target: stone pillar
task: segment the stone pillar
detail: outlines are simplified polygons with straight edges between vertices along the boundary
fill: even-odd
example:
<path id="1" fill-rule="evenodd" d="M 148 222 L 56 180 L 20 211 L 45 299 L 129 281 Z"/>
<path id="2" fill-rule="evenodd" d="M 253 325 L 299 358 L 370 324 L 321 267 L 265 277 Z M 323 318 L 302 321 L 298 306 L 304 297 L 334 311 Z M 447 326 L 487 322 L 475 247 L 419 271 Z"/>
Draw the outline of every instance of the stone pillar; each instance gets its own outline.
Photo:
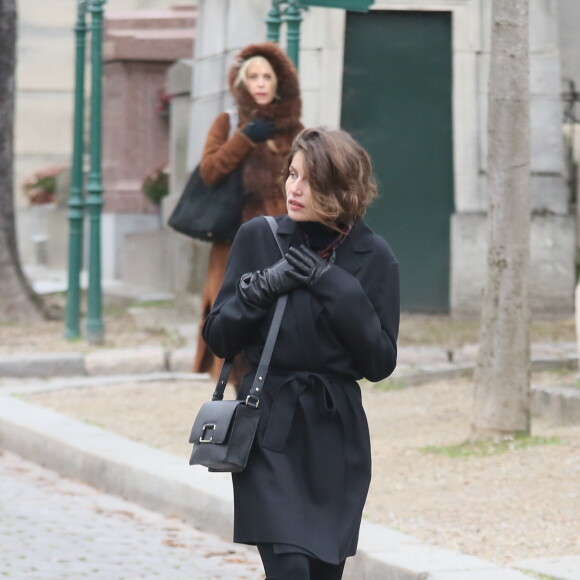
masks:
<path id="1" fill-rule="evenodd" d="M 188 150 L 189 124 L 189 113 L 191 101 L 192 59 L 182 59 L 169 68 L 167 76 L 167 89 L 171 99 L 170 136 L 169 148 L 170 192 L 169 197 L 176 201 L 181 193 L 189 175 L 187 154 Z M 175 203 L 165 203 L 173 200 L 165 198 L 163 215 L 168 217 Z"/>
<path id="2" fill-rule="evenodd" d="M 199 314 L 199 301 L 196 295 L 201 289 L 206 276 L 209 248 L 209 244 L 193 240 L 175 232 L 166 226 L 166 221 L 171 214 L 182 192 L 190 173 L 187 158 L 191 95 L 192 59 L 183 59 L 178 61 L 169 68 L 167 74 L 167 90 L 171 100 L 171 113 L 169 121 L 169 159 L 170 193 L 162 202 L 162 221 L 164 226 L 161 230 L 127 234 L 124 240 L 124 257 L 123 280 L 133 286 L 142 287 L 158 292 L 169 292 L 174 296 L 176 304 L 189 319 Z"/>
<path id="3" fill-rule="evenodd" d="M 169 159 L 169 106 L 166 75 L 169 68 L 175 61 L 192 55 L 196 12 L 194 7 L 181 6 L 166 10 L 160 10 L 108 13 L 105 22 L 103 108 L 103 170 L 104 194 L 103 231 L 103 278 L 117 278 L 121 276 L 124 238 L 130 233 L 157 230 L 161 224 L 158 208 L 149 202 L 141 192 L 142 183 L 146 176 L 159 167 L 167 166 Z"/>

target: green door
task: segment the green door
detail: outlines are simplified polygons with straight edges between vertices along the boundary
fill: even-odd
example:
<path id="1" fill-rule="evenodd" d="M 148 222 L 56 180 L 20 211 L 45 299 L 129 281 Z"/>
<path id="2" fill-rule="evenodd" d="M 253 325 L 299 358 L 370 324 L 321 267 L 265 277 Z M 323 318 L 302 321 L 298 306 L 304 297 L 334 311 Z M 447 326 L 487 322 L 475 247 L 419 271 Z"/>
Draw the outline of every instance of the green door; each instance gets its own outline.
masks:
<path id="1" fill-rule="evenodd" d="M 450 233 L 450 217 L 453 211 L 453 178 L 451 96 L 452 84 L 451 17 L 450 12 L 388 11 L 361 13 L 348 12 L 346 24 L 341 125 L 367 149 L 372 158 L 381 196 L 368 210 L 367 222 L 390 242 L 400 262 L 402 308 L 409 312 L 437 313 L 449 311 Z"/>

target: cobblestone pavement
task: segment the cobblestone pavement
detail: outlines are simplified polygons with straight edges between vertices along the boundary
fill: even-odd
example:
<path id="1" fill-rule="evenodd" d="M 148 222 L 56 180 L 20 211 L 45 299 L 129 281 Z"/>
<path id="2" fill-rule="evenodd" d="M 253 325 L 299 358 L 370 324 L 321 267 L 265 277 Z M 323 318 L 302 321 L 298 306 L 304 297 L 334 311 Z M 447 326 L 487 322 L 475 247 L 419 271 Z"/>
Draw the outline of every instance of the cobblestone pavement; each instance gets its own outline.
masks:
<path id="1" fill-rule="evenodd" d="M 176 518 L 165 517 L 30 463 L 10 453 L 0 451 L 0 577 L 15 580 L 153 580 L 212 580 L 257 580 L 263 577 L 258 556 L 248 549 L 225 542 L 215 536 L 202 533 Z"/>

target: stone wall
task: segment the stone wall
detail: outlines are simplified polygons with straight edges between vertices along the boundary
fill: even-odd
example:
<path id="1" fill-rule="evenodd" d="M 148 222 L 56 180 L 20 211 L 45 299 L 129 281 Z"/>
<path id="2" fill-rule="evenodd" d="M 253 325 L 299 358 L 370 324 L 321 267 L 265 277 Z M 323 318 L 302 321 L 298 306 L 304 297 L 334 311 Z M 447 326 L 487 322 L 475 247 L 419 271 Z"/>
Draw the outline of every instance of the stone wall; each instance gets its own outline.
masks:
<path id="1" fill-rule="evenodd" d="M 163 203 L 164 221 L 170 215 L 182 191 L 187 177 L 199 161 L 209 127 L 218 114 L 232 106 L 226 78 L 226 73 L 235 54 L 246 44 L 266 41 L 266 28 L 264 20 L 271 5 L 270 0 L 201 0 L 198 4 L 198 22 L 194 56 L 192 62 L 182 61 L 171 67 L 168 76 L 168 85 L 172 98 L 171 136 L 170 142 L 171 194 Z M 340 92 L 341 78 L 334 64 L 342 62 L 342 52 L 330 38 L 335 30 L 342 30 L 341 11 L 311 8 L 305 15 L 301 33 L 300 76 L 303 100 L 303 122 L 308 125 L 322 124 L 338 128 L 340 116 L 340 101 L 326 101 L 326 94 Z M 165 277 L 154 275 L 150 279 L 163 280 L 165 290 L 172 290 L 180 301 L 186 292 L 200 292 L 206 276 L 209 244 L 188 239 L 168 230 L 159 236 L 133 235 L 126 239 L 134 256 L 138 244 L 154 244 L 161 239 L 163 244 L 172 244 L 173 250 L 186 259 L 179 264 L 179 271 Z M 127 275 L 131 283 L 139 278 L 138 268 L 132 266 Z M 282 27 L 281 44 L 285 44 L 285 28 Z M 184 86 L 189 82 L 187 92 Z"/>
<path id="2" fill-rule="evenodd" d="M 71 165 L 75 44 L 74 31 L 77 3 L 71 0 L 51 0 L 45 3 L 34 0 L 18 0 L 18 60 L 16 84 L 15 168 L 15 198 L 17 209 L 16 215 L 21 259 L 24 265 L 35 262 L 34 246 L 31 242 L 31 227 L 24 198 L 20 193 L 20 187 L 25 178 L 38 170 L 52 166 Z M 112 14 L 119 10 L 164 9 L 168 6 L 167 0 L 110 0 L 105 6 L 105 14 Z M 53 251 L 60 255 L 48 255 L 48 264 L 58 267 L 66 260 L 62 244 L 53 244 Z M 197 0 L 172 0 L 171 5 L 195 5 Z"/>
<path id="3" fill-rule="evenodd" d="M 532 305 L 537 313 L 564 314 L 572 310 L 576 224 L 567 189 L 561 129 L 562 105 L 560 95 L 562 79 L 571 78 L 580 84 L 580 41 L 576 30 L 580 7 L 576 0 L 531 0 L 532 181 L 535 216 L 532 231 Z M 489 2 L 482 0 L 376 0 L 374 9 L 441 9 L 453 11 L 454 31 L 454 117 L 456 213 L 452 218 L 452 313 L 469 316 L 478 312 L 485 277 L 486 147 L 486 88 L 489 57 Z M 71 161 L 75 6 L 70 0 L 53 0 L 49 3 L 21 0 L 19 4 L 20 15 L 16 142 L 16 188 L 32 171 L 52 165 L 66 165 Z M 164 203 L 162 213 L 166 218 L 182 189 L 186 176 L 198 161 L 209 125 L 218 113 L 231 105 L 226 84 L 226 70 L 235 52 L 248 43 L 266 40 L 264 18 L 270 6 L 270 0 L 199 0 L 197 47 L 191 65 L 181 62 L 169 71 L 169 87 L 173 86 L 170 157 L 172 179 L 170 198 Z M 304 100 L 303 122 L 307 125 L 339 126 L 340 122 L 344 12 L 312 7 L 303 17 L 300 62 L 300 74 Z M 139 254 L 140 244 L 135 229 L 158 229 L 159 218 L 135 191 L 142 169 L 123 183 L 111 159 L 106 208 L 124 211 L 104 215 L 105 275 L 118 275 L 123 263 L 110 259 L 120 250 L 114 240 L 132 240 L 132 255 Z M 177 286 L 195 290 L 201 286 L 207 249 L 165 230 L 192 259 L 191 281 L 178 276 L 169 277 Z M 22 198 L 17 194 L 20 246 L 24 264 L 35 259 Z M 116 0 L 105 5 L 107 15 L 119 10 L 166 9 L 168 3 L 160 0 Z M 64 265 L 65 237 L 51 234 L 54 259 L 48 257 L 49 264 Z M 112 59 L 116 78 L 131 78 L 121 59 Z M 50 231 L 61 231 L 67 225 L 62 211 Z M 139 42 L 125 45 L 127 61 Z M 119 215 L 132 216 L 133 223 L 120 224 Z M 195 0 L 174 0 L 171 4 L 193 5 Z M 130 154 L 122 163 L 132 165 Z M 151 156 L 146 165 L 158 161 Z M 133 268 L 133 279 L 141 275 Z M 146 138 L 151 145 L 156 138 Z"/>
<path id="4" fill-rule="evenodd" d="M 562 75 L 562 91 L 569 94 L 571 90 L 580 91 L 580 46 L 578 30 L 578 24 L 580 20 L 580 3 L 576 0 L 559 0 L 559 21 L 561 45 Z M 572 167 L 570 173 L 570 193 L 576 208 L 576 214 L 577 224 L 580 219 L 580 205 L 578 201 L 580 190 L 580 181 L 578 177 L 577 168 L 580 163 L 580 128 L 577 122 L 572 123 L 569 119 L 566 124 L 568 139 L 568 145 L 571 150 L 567 151 L 576 165 L 576 175 L 574 175 Z M 572 111 L 575 117 L 580 120 L 580 101 L 572 106 Z M 580 228 L 576 228 L 577 232 L 577 247 L 580 248 Z M 568 83 L 573 81 L 573 87 Z"/>
<path id="5" fill-rule="evenodd" d="M 574 307 L 576 222 L 570 205 L 564 156 L 564 144 L 562 131 L 563 105 L 561 98 L 561 85 L 562 73 L 559 48 L 558 0 L 530 0 L 531 169 L 532 205 L 534 215 L 531 234 L 530 277 L 530 300 L 532 309 L 536 314 L 551 315 L 564 315 L 572 313 Z M 481 8 L 482 48 L 477 61 L 480 91 L 478 96 L 479 124 L 479 193 L 471 199 L 478 201 L 463 208 L 459 202 L 452 220 L 452 246 L 451 307 L 453 315 L 468 316 L 478 314 L 484 289 L 487 240 L 486 216 L 487 206 L 486 180 L 487 162 L 487 86 L 491 32 L 491 3 L 483 2 Z"/>
<path id="6" fill-rule="evenodd" d="M 231 105 L 231 98 L 227 87 L 226 74 L 235 54 L 247 44 L 266 41 L 266 26 L 264 21 L 271 5 L 270 0 L 200 0 L 198 4 L 198 31 L 193 65 L 192 94 L 188 164 L 190 169 L 198 162 L 209 127 L 217 115 Z M 333 38 L 337 31 L 343 30 L 342 11 L 317 8 L 310 8 L 303 16 L 299 71 L 303 102 L 303 123 L 308 126 L 319 125 L 338 127 L 340 123 L 340 97 L 342 70 L 342 47 L 336 45 Z M 280 43 L 285 46 L 285 27 L 282 27 Z M 326 97 L 331 93 L 335 96 L 332 100 Z"/>
<path id="7" fill-rule="evenodd" d="M 451 310 L 454 315 L 471 316 L 478 315 L 485 281 L 486 243 L 487 83 L 489 68 L 491 3 L 484 0 L 412 0 L 375 0 L 373 10 L 449 10 L 453 15 L 453 95 L 455 190 L 455 212 L 452 217 L 451 262 Z M 575 233 L 575 220 L 571 212 L 567 187 L 562 132 L 561 69 L 559 47 L 559 0 L 530 0 L 530 37 L 532 156 L 531 161 L 533 209 L 531 272 L 531 304 L 535 313 L 561 315 L 570 314 L 573 310 Z M 264 0 L 199 0 L 199 32 L 194 62 L 188 167 L 192 168 L 199 159 L 206 132 L 212 120 L 229 103 L 225 83 L 225 72 L 233 53 L 248 42 L 263 40 L 265 36 L 264 18 L 270 3 Z M 304 101 L 304 124 L 309 125 L 325 124 L 332 127 L 340 125 L 342 64 L 344 40 L 344 11 L 312 8 L 304 14 L 300 59 L 300 75 Z M 570 42 L 579 47 L 580 42 L 569 32 Z"/>

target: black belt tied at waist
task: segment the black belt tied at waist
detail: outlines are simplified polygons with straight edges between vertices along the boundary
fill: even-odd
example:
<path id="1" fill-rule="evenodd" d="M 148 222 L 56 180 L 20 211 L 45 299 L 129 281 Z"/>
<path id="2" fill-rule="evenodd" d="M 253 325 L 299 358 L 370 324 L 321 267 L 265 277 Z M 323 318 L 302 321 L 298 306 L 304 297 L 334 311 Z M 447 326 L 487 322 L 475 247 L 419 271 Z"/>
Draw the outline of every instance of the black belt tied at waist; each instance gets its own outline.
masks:
<path id="1" fill-rule="evenodd" d="M 343 382 L 348 381 L 354 382 L 353 377 L 323 375 L 307 371 L 288 371 L 283 373 L 286 378 L 279 382 L 273 381 L 268 384 L 267 389 L 273 400 L 268 420 L 265 429 L 262 444 L 266 448 L 279 452 L 283 450 L 291 428 L 298 399 L 302 393 L 308 389 L 314 389 L 314 399 L 319 412 L 324 416 L 334 416 L 337 411 L 332 382 L 337 381 Z M 275 376 L 279 374 L 274 369 L 270 369 L 270 375 Z"/>

